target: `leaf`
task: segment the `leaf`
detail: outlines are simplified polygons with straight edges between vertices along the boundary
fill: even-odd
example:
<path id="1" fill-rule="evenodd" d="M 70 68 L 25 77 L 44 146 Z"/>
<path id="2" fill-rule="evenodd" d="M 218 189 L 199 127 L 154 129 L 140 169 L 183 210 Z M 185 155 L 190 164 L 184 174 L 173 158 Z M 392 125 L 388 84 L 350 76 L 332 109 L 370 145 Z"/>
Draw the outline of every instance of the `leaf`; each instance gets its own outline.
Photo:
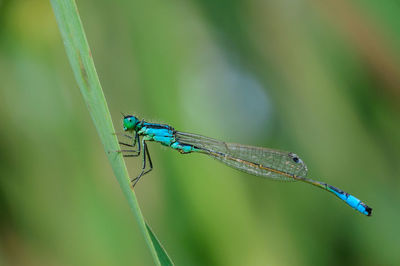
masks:
<path id="1" fill-rule="evenodd" d="M 130 207 L 134 214 L 145 239 L 149 249 L 157 265 L 174 265 L 163 247 L 149 227 L 145 222 L 134 192 L 131 188 L 127 169 L 122 154 L 115 152 L 120 149 L 108 108 L 95 67 L 83 27 L 80 19 L 75 1 L 71 0 L 51 0 L 52 5 L 70 63 L 75 77 L 98 133 L 113 171 L 128 201 Z"/>
<path id="2" fill-rule="evenodd" d="M 153 243 L 155 248 L 158 255 L 158 257 L 162 265 L 173 265 L 172 261 L 168 255 L 164 248 L 157 238 L 148 224 L 146 222 L 146 227 L 148 231 Z"/>

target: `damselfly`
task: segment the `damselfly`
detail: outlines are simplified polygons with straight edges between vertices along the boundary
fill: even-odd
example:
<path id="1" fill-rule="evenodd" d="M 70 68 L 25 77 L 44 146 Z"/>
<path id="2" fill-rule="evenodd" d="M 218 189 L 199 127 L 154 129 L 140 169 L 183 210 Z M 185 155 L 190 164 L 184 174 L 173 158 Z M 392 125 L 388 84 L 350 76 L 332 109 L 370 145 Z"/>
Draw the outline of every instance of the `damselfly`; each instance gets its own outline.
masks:
<path id="1" fill-rule="evenodd" d="M 146 142 L 147 141 L 154 141 L 177 150 L 182 154 L 186 154 L 194 152 L 202 153 L 210 156 L 235 169 L 254 175 L 277 180 L 300 181 L 311 184 L 332 193 L 349 205 L 349 206 L 365 215 L 370 216 L 373 209 L 355 197 L 333 186 L 319 181 L 315 181 L 306 177 L 308 170 L 304 162 L 294 153 L 275 150 L 271 149 L 224 142 L 210 138 L 195 134 L 177 131 L 169 125 L 154 123 L 149 123 L 134 116 L 130 115 L 124 116 L 123 121 L 123 129 L 127 132 L 134 133 L 133 137 L 129 135 L 123 135 L 132 139 L 132 143 L 126 143 L 120 142 L 121 145 L 133 148 L 137 146 L 137 150 L 121 150 L 125 157 L 134 157 L 139 156 L 143 150 L 143 163 L 142 172 L 135 178 L 131 180 L 134 187 L 142 176 L 150 172 L 153 168 L 153 166 Z M 147 162 L 149 167 L 146 170 Z"/>

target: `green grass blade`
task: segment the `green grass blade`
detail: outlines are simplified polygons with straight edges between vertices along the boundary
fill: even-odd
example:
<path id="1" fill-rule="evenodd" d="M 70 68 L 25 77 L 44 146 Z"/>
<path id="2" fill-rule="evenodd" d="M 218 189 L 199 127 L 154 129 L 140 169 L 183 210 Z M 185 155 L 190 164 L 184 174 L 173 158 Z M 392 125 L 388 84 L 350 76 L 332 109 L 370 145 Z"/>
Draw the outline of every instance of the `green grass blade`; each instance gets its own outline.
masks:
<path id="1" fill-rule="evenodd" d="M 159 259 L 162 265 L 173 265 L 172 261 L 168 255 L 164 248 L 159 241 L 148 224 L 146 222 L 146 227 L 148 231 L 154 245 Z"/>
<path id="2" fill-rule="evenodd" d="M 95 67 L 81 21 L 78 12 L 76 4 L 74 0 L 51 0 L 52 5 L 65 47 L 75 77 L 98 133 L 103 144 L 114 173 L 123 191 L 136 218 L 151 253 L 157 265 L 171 265 L 173 264 L 166 252 L 150 228 L 145 222 L 135 195 L 131 188 L 128 173 L 122 155 L 113 151 L 120 150 L 117 138 L 114 134 L 114 129 L 111 118 Z"/>

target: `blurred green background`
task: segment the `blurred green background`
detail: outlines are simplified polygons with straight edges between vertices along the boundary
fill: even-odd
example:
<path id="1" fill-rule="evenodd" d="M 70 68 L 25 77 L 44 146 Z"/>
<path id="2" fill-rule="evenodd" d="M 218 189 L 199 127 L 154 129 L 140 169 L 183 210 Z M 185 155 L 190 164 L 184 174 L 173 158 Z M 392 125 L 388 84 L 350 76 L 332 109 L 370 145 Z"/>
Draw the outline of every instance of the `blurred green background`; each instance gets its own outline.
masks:
<path id="1" fill-rule="evenodd" d="M 77 2 L 96 65 L 116 128 L 121 131 L 121 112 L 134 114 L 149 121 L 167 123 L 179 130 L 197 133 L 227 141 L 294 151 L 308 164 L 310 176 L 348 191 L 375 208 L 371 218 L 360 215 L 328 193 L 305 184 L 268 181 L 238 172 L 202 155 L 183 155 L 156 144 L 149 145 L 155 169 L 135 188 L 145 217 L 177 265 L 400 265 L 400 192 L 400 35 L 399 4 L 396 0 L 380 1 L 311 0 L 305 1 L 212 1 L 208 0 L 170 1 L 124 1 L 89 0 Z M 127 203 L 112 173 L 103 149 L 72 74 L 49 1 L 39 0 L 1 0 L 0 5 L 0 121 L 0 265 L 151 265 L 153 261 Z M 131 159 L 126 162 L 133 177 L 140 171 L 141 159 Z"/>

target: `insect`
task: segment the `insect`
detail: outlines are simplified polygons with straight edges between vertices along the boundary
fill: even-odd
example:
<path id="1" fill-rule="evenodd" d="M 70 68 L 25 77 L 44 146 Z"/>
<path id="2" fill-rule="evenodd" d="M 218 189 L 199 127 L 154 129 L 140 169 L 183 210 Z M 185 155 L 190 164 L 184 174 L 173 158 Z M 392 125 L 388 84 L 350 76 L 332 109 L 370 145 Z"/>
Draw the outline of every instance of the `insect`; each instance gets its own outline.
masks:
<path id="1" fill-rule="evenodd" d="M 125 157 L 136 157 L 143 153 L 143 165 L 141 173 L 135 178 L 131 179 L 134 187 L 142 176 L 150 172 L 153 168 L 153 166 L 146 141 L 155 141 L 178 151 L 183 154 L 187 154 L 195 152 L 205 154 L 214 158 L 231 167 L 250 174 L 263 177 L 277 180 L 300 181 L 310 184 L 332 193 L 342 200 L 354 209 L 365 215 L 370 216 L 372 212 L 371 208 L 355 197 L 331 185 L 319 181 L 315 181 L 306 177 L 308 170 L 304 162 L 294 153 L 265 148 L 244 145 L 240 144 L 228 143 L 199 135 L 190 133 L 181 132 L 166 124 L 150 123 L 139 119 L 132 115 L 124 115 L 123 122 L 123 131 L 133 133 L 133 136 L 127 135 L 123 135 L 133 140 L 132 143 L 126 143 L 120 142 L 120 144 L 131 148 L 127 150 L 121 150 Z"/>

